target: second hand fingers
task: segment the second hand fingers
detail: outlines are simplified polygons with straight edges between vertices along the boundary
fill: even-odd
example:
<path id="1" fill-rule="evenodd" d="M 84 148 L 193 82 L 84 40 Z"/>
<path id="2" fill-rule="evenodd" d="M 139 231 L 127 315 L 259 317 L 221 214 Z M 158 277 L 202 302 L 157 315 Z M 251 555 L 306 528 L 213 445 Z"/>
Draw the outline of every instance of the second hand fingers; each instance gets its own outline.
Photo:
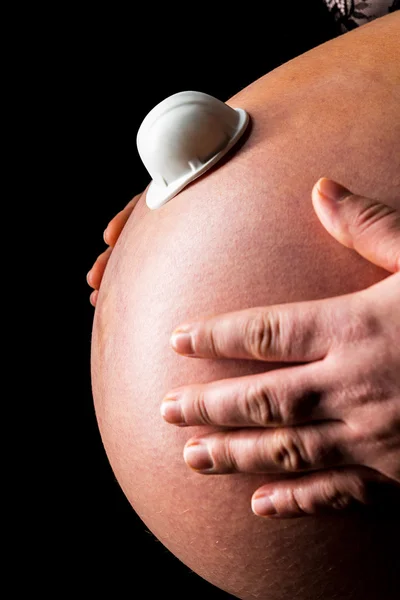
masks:
<path id="1" fill-rule="evenodd" d="M 90 287 L 94 288 L 95 290 L 99 289 L 101 281 L 103 277 L 106 266 L 112 251 L 112 248 L 107 248 L 103 253 L 99 255 L 94 264 L 92 268 L 89 272 L 87 277 L 87 281 Z"/>
<path id="2" fill-rule="evenodd" d="M 97 303 L 98 295 L 98 290 L 95 290 L 91 293 L 90 298 L 90 302 L 93 307 L 95 307 Z"/>
<path id="3" fill-rule="evenodd" d="M 141 193 L 133 197 L 132 199 L 123 210 L 120 211 L 109 223 L 104 233 L 104 240 L 109 246 L 114 247 L 120 235 L 122 230 L 127 222 L 132 212 L 139 200 L 143 193 Z"/>

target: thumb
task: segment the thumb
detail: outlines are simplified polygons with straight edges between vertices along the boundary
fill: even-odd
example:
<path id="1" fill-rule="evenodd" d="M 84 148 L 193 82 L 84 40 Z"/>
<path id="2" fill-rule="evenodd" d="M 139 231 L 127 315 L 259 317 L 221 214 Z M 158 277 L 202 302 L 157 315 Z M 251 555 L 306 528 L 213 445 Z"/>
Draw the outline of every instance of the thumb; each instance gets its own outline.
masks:
<path id="1" fill-rule="evenodd" d="M 312 197 L 313 205 L 319 219 L 330 234 L 342 244 L 357 251 L 360 255 L 377 265 L 390 272 L 400 271 L 400 212 L 389 206 L 361 196 L 355 195 L 350 191 L 332 180 L 321 178 L 315 185 L 312 191 Z"/>

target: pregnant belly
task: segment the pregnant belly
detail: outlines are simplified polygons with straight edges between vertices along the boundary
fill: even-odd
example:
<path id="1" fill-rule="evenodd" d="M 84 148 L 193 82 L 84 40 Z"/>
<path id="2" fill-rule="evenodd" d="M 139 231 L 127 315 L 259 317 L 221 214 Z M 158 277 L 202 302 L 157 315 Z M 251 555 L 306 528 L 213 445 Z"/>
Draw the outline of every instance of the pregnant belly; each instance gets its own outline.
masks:
<path id="1" fill-rule="evenodd" d="M 334 241 L 322 228 L 312 210 L 310 192 L 313 182 L 324 174 L 395 205 L 400 192 L 399 165 L 388 159 L 400 148 L 387 111 L 397 112 L 384 87 L 375 88 L 359 74 L 335 75 L 335 92 L 332 88 L 332 70 L 315 78 L 315 87 L 290 83 L 293 64 L 264 78 L 231 103 L 248 109 L 254 123 L 248 140 L 231 159 L 187 189 L 158 211 L 148 211 L 143 198 L 135 209 L 117 245 L 107 269 L 96 309 L 92 347 L 93 389 L 96 413 L 105 449 L 117 479 L 136 512 L 157 538 L 191 569 L 219 587 L 243 599 L 260 598 L 271 600 L 335 598 L 394 598 L 394 573 L 399 571 L 399 558 L 388 557 L 390 546 L 399 535 L 399 523 L 380 515 L 357 514 L 305 520 L 269 521 L 255 517 L 250 510 L 250 496 L 269 476 L 259 475 L 202 476 L 189 470 L 182 460 L 184 442 L 199 430 L 175 428 L 164 423 L 160 415 L 160 401 L 171 387 L 265 371 L 270 366 L 253 362 L 200 360 L 178 357 L 169 347 L 169 336 L 178 323 L 204 315 L 268 304 L 327 297 L 359 290 L 385 277 L 385 273 Z M 359 91 L 385 109 L 385 117 L 362 107 L 356 111 L 352 101 Z M 365 147 L 365 133 L 372 142 L 368 152 Z M 301 71 L 301 58 L 294 68 Z M 329 109 L 323 108 L 329 95 Z M 321 130 L 330 134 L 321 139 Z"/>

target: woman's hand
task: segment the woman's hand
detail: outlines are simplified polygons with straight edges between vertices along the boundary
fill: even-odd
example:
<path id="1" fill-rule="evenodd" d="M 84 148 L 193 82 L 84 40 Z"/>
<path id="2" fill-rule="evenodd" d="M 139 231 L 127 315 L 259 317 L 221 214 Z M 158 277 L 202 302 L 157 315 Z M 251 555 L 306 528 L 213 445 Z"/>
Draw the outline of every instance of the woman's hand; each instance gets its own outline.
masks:
<path id="1" fill-rule="evenodd" d="M 316 514 L 327 509 L 344 508 L 354 501 L 369 504 L 371 490 L 400 487 L 400 214 L 390 207 L 368 199 L 352 195 L 348 190 L 324 178 L 315 185 L 312 195 L 314 207 L 325 228 L 339 241 L 394 274 L 363 291 L 331 299 L 250 309 L 214 317 L 178 327 L 170 342 L 177 353 L 200 358 L 231 358 L 298 363 L 302 364 L 255 375 L 184 387 L 171 391 L 164 400 L 161 411 L 166 421 L 180 426 L 215 425 L 229 428 L 217 433 L 198 435 L 187 442 L 184 453 L 187 464 L 199 472 L 212 474 L 237 472 L 295 474 L 296 478 L 269 483 L 256 491 L 252 499 L 253 512 L 262 516 L 290 517 Z"/>
<path id="2" fill-rule="evenodd" d="M 121 211 L 110 221 L 103 234 L 104 240 L 109 247 L 98 257 L 87 275 L 87 281 L 90 287 L 94 288 L 94 290 L 90 296 L 90 301 L 93 306 L 95 306 L 97 301 L 98 293 L 105 269 L 113 249 L 125 225 L 142 194 L 138 194 L 129 202 L 125 208 Z"/>

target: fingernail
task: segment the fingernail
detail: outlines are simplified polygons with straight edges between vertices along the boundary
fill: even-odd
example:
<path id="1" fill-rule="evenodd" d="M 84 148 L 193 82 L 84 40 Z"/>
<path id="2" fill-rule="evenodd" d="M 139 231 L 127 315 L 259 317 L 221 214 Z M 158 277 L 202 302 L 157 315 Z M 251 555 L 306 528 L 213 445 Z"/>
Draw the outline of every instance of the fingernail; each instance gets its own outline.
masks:
<path id="1" fill-rule="evenodd" d="M 272 516 L 277 514 L 277 511 L 274 505 L 270 496 L 263 494 L 262 495 L 256 496 L 252 498 L 252 509 L 255 514 L 259 516 Z"/>
<path id="2" fill-rule="evenodd" d="M 167 395 L 163 400 L 161 406 L 161 414 L 166 421 L 171 424 L 178 425 L 183 425 L 185 424 L 180 401 L 179 400 L 177 395 Z"/>
<path id="3" fill-rule="evenodd" d="M 194 355 L 193 341 L 191 333 L 186 331 L 182 331 L 182 329 L 178 329 L 174 331 L 171 337 L 171 344 L 174 350 L 178 353 L 186 355 Z"/>
<path id="4" fill-rule="evenodd" d="M 90 280 L 91 282 L 91 271 L 90 269 L 86 276 L 86 280 L 89 285 L 91 285 Z"/>
<path id="5" fill-rule="evenodd" d="M 321 178 L 317 183 L 317 187 L 320 194 L 329 199 L 335 202 L 339 202 L 349 196 L 350 193 L 349 190 L 336 182 L 327 178 Z"/>
<path id="6" fill-rule="evenodd" d="M 106 228 L 103 233 L 103 238 L 105 243 L 108 244 L 107 237 L 108 233 L 106 232 L 108 232 L 108 228 Z"/>
<path id="7" fill-rule="evenodd" d="M 195 470 L 204 471 L 211 470 L 213 467 L 213 461 L 207 447 L 204 443 L 200 442 L 196 442 L 185 447 L 184 452 L 184 460 L 189 466 Z"/>

